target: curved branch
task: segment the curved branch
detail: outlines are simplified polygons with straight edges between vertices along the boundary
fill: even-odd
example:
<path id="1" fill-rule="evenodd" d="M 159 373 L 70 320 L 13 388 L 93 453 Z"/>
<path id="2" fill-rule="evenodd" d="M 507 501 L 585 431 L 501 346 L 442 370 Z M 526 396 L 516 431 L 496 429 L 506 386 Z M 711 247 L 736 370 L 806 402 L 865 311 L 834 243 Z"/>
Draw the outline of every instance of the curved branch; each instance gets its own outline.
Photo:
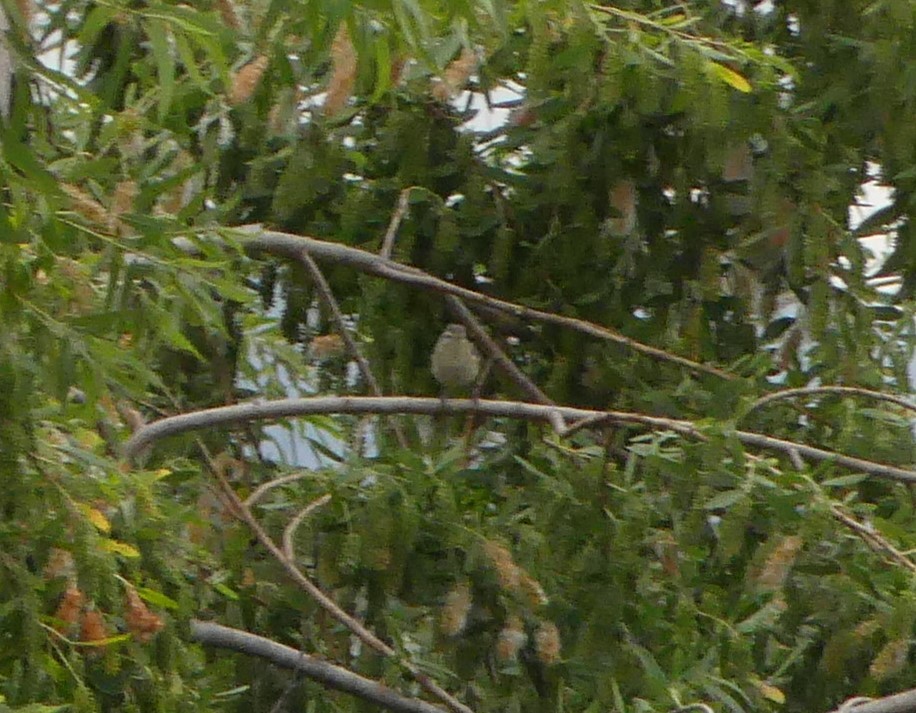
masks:
<path id="1" fill-rule="evenodd" d="M 244 502 L 245 507 L 251 508 L 269 491 L 277 487 L 294 482 L 313 474 L 309 472 L 302 472 L 280 477 L 274 479 L 266 482 L 257 487 L 247 498 Z"/>
<path id="2" fill-rule="evenodd" d="M 457 297 L 466 301 L 487 306 L 525 319 L 550 323 L 584 333 L 596 338 L 616 343 L 657 360 L 673 363 L 692 370 L 730 380 L 736 376 L 715 367 L 697 362 L 636 341 L 608 328 L 583 320 L 534 309 L 485 295 L 447 282 L 416 268 L 400 264 L 363 250 L 344 245 L 266 229 L 259 225 L 248 225 L 233 229 L 229 234 L 237 236 L 243 246 L 253 252 L 265 252 L 299 261 L 304 252 L 315 258 L 330 260 L 382 278 Z"/>
<path id="3" fill-rule="evenodd" d="M 316 509 L 324 505 L 331 500 L 331 494 L 325 494 L 310 503 L 300 510 L 289 522 L 284 530 L 282 537 L 282 549 L 283 553 L 288 560 L 295 562 L 296 558 L 294 544 L 294 539 L 296 531 L 303 521 Z"/>
<path id="4" fill-rule="evenodd" d="M 409 698 L 372 680 L 358 675 L 344 668 L 315 658 L 292 648 L 260 636 L 214 623 L 193 619 L 190 624 L 191 639 L 204 645 L 225 649 L 264 659 L 277 666 L 299 672 L 329 688 L 351 694 L 387 709 L 399 713 L 443 713 L 443 709 L 415 698 Z"/>
<path id="5" fill-rule="evenodd" d="M 805 387 L 786 389 L 765 395 L 751 404 L 744 416 L 761 407 L 777 400 L 814 395 L 831 394 L 854 395 L 890 402 L 908 410 L 916 412 L 916 404 L 900 396 L 858 387 L 838 386 L 820 386 L 816 387 Z"/>
<path id="6" fill-rule="evenodd" d="M 477 400 L 444 400 L 429 398 L 400 396 L 396 397 L 320 397 L 251 402 L 203 410 L 166 418 L 145 425 L 126 442 L 123 452 L 128 460 L 134 461 L 144 448 L 165 437 L 212 427 L 244 424 L 250 421 L 273 420 L 316 414 L 348 413 L 353 414 L 402 414 L 429 415 L 478 413 L 485 416 L 512 418 L 550 423 L 557 413 L 572 422 L 588 419 L 591 427 L 605 423 L 636 424 L 659 430 L 668 430 L 690 438 L 706 440 L 702 430 L 690 421 L 649 416 L 637 413 L 617 411 L 598 411 L 578 408 L 509 401 Z M 794 452 L 807 459 L 822 462 L 832 462 L 841 467 L 875 476 L 916 484 L 916 471 L 845 455 L 795 442 L 746 431 L 734 431 L 733 435 L 743 444 L 790 455 Z"/>

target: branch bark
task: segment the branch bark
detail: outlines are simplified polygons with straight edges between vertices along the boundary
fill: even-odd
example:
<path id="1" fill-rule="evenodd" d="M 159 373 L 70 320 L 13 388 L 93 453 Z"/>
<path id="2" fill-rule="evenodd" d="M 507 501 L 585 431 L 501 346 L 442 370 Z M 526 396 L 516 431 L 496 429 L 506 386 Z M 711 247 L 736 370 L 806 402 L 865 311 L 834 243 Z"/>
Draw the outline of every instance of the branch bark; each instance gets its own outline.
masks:
<path id="1" fill-rule="evenodd" d="M 491 338 L 475 315 L 457 297 L 449 296 L 446 301 L 453 312 L 467 328 L 474 342 L 484 347 L 484 351 L 491 357 L 496 365 L 533 401 L 548 405 L 556 405 L 522 370 L 518 368 L 496 341 Z M 551 423 L 556 431 L 563 432 L 567 427 L 557 412 Z"/>
<path id="2" fill-rule="evenodd" d="M 916 688 L 907 691 L 877 699 L 857 698 L 851 699 L 830 713 L 916 713 Z"/>
<path id="3" fill-rule="evenodd" d="M 900 396 L 858 387 L 836 386 L 826 386 L 791 388 L 768 394 L 756 400 L 748 409 L 744 416 L 761 407 L 775 401 L 785 399 L 800 397 L 830 394 L 857 396 L 890 402 L 910 411 L 916 411 L 916 404 Z"/>
<path id="4" fill-rule="evenodd" d="M 511 401 L 473 400 L 444 400 L 429 398 L 399 396 L 395 397 L 320 397 L 251 402 L 203 410 L 166 418 L 145 425 L 128 440 L 124 448 L 125 457 L 133 462 L 146 447 L 165 437 L 202 429 L 243 424 L 253 421 L 269 421 L 315 414 L 347 413 L 352 414 L 382 414 L 451 415 L 477 413 L 485 416 L 522 419 L 550 423 L 557 413 L 565 419 L 574 422 L 589 418 L 589 425 L 596 426 L 604 423 L 635 424 L 658 430 L 672 431 L 689 438 L 706 440 L 702 430 L 690 421 L 655 417 L 637 413 L 616 411 L 597 411 L 578 408 Z M 746 431 L 733 431 L 734 436 L 745 445 L 783 453 L 789 456 L 794 452 L 806 459 L 821 462 L 832 462 L 841 467 L 907 483 L 916 483 L 916 471 L 849 456 L 799 443 Z"/>
<path id="5" fill-rule="evenodd" d="M 709 374 L 728 380 L 735 379 L 735 375 L 706 364 L 702 364 L 631 339 L 613 330 L 587 321 L 535 309 L 502 300 L 447 282 L 418 269 L 397 263 L 375 254 L 344 245 L 266 229 L 259 225 L 248 225 L 233 229 L 231 233 L 245 248 L 254 253 L 263 252 L 301 261 L 303 252 L 317 259 L 333 261 L 382 278 L 457 297 L 465 301 L 490 307 L 530 321 L 542 321 L 578 331 L 596 338 L 616 343 L 657 360 L 673 363 L 695 372 Z"/>
<path id="6" fill-rule="evenodd" d="M 328 282 L 319 267 L 308 253 L 304 252 L 300 256 L 300 262 L 310 274 L 315 283 L 319 293 L 326 306 L 331 313 L 338 331 L 356 363 L 371 392 L 378 397 L 383 395 L 380 387 L 374 376 L 370 366 L 347 328 L 346 321 Z M 400 447 L 405 450 L 409 450 L 409 442 L 397 421 L 393 419 L 391 424 Z"/>
<path id="7" fill-rule="evenodd" d="M 247 655 L 262 658 L 277 666 L 299 672 L 329 688 L 351 694 L 396 713 L 443 713 L 444 709 L 414 698 L 404 696 L 372 680 L 358 675 L 344 668 L 315 658 L 292 648 L 260 636 L 214 623 L 197 620 L 191 620 L 191 639 L 204 645 L 230 650 Z"/>

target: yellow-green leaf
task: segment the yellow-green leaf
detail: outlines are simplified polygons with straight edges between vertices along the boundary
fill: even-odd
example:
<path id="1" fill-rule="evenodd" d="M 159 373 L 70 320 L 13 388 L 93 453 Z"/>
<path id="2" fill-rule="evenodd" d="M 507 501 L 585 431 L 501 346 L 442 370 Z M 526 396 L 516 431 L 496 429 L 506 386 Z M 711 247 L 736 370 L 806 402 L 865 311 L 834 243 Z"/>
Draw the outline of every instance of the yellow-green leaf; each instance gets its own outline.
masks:
<path id="1" fill-rule="evenodd" d="M 758 682 L 757 687 L 763 697 L 768 700 L 779 705 L 785 704 L 785 695 L 779 688 L 765 682 Z"/>
<path id="2" fill-rule="evenodd" d="M 139 551 L 131 545 L 115 540 L 104 540 L 101 546 L 103 550 L 117 554 L 127 558 L 138 558 L 140 555 Z"/>
<path id="3" fill-rule="evenodd" d="M 101 532 L 106 534 L 111 531 L 111 525 L 103 513 L 97 509 L 85 504 L 80 504 L 79 507 L 87 519 Z"/>
<path id="4" fill-rule="evenodd" d="M 740 92 L 747 93 L 751 91 L 752 87 L 749 81 L 741 74 L 724 65 L 714 62 L 709 62 L 708 65 L 709 70 L 714 76 Z"/>
<path id="5" fill-rule="evenodd" d="M 94 648 L 100 648 L 109 646 L 113 644 L 121 643 L 129 641 L 131 638 L 131 634 L 127 633 L 122 634 L 117 634 L 106 638 L 83 642 L 84 641 L 78 641 L 70 642 L 71 646 Z"/>

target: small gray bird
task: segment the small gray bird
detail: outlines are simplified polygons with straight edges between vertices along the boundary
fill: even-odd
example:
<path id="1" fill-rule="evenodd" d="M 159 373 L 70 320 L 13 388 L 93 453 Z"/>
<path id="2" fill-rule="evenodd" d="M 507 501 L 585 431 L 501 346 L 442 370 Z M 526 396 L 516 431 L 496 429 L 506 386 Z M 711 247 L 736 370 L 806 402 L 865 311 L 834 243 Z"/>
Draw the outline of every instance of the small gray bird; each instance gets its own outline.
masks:
<path id="1" fill-rule="evenodd" d="M 433 350 L 431 360 L 431 369 L 435 378 L 442 386 L 444 390 L 452 391 L 464 389 L 472 385 L 476 380 L 480 366 L 480 356 L 473 344 L 467 337 L 465 325 L 457 324 L 449 324 L 442 333 L 438 339 Z"/>

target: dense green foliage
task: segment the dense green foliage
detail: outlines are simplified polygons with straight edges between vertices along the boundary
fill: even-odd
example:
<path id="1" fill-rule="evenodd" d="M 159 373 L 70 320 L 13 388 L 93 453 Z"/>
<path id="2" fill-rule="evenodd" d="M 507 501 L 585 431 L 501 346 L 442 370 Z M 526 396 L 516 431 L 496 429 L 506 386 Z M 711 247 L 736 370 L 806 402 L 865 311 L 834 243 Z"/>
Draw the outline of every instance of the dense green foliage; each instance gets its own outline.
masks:
<path id="1" fill-rule="evenodd" d="M 327 493 L 333 497 L 297 531 L 299 564 L 346 609 L 475 711 L 661 711 L 699 702 L 718 710 L 827 710 L 850 695 L 881 695 L 912 684 L 913 574 L 904 553 L 916 546 L 914 501 L 903 483 L 744 448 L 733 435 L 736 426 L 903 468 L 915 461 L 910 411 L 862 397 L 822 395 L 750 405 L 768 391 L 817 383 L 908 393 L 916 279 L 916 5 L 910 0 L 777 0 L 771 4 L 636 0 L 601 6 L 563 0 L 382 3 L 69 1 L 39 9 L 4 1 L 16 69 L 11 112 L 0 128 L 0 599 L 0 710 L 150 711 L 269 710 L 283 694 L 287 710 L 375 710 L 250 658 L 204 649 L 188 639 L 188 620 L 206 618 L 297 646 L 416 696 L 419 692 L 397 666 L 362 647 L 297 587 L 216 498 L 209 464 L 226 470 L 241 495 L 306 463 L 315 472 L 273 490 L 253 511 L 276 538 L 301 507 Z M 378 252 L 402 196 L 407 196 L 390 257 L 500 299 L 604 325 L 645 344 L 721 368 L 734 379 L 704 374 L 569 330 L 482 311 L 481 319 L 528 375 L 557 403 L 693 420 L 704 428 L 705 441 L 634 427 L 584 429 L 562 440 L 546 427 L 500 418 L 481 424 L 469 440 L 424 438 L 424 418 L 401 418 L 411 448 L 401 448 L 384 423 L 326 416 L 285 423 L 281 434 L 258 423 L 157 442 L 139 468 L 124 465 L 121 448 L 138 421 L 288 392 L 368 393 L 333 337 L 334 323 L 302 265 L 245 253 L 229 227 L 252 223 Z M 435 395 L 428 355 L 449 314 L 438 296 L 329 262 L 321 265 L 385 394 Z M 871 169 L 893 190 L 889 202 L 859 227 L 848 216 Z M 862 237 L 888 233 L 894 249 L 874 277 L 900 276 L 894 291 L 875 290 Z M 485 132 L 473 118 L 489 102 L 513 102 L 506 122 Z M 483 396 L 524 400 L 510 380 L 493 371 Z M 874 529 L 872 541 L 851 528 L 858 519 Z"/>

